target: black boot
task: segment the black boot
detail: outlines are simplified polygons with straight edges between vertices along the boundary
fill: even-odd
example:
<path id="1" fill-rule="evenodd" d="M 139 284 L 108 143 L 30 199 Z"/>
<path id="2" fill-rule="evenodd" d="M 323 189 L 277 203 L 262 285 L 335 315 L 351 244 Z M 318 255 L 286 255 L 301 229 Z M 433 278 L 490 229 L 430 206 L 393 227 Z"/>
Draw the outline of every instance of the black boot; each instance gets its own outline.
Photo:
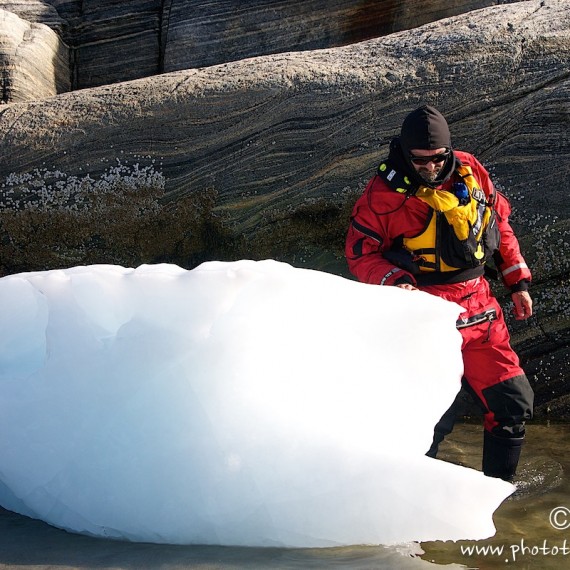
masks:
<path id="1" fill-rule="evenodd" d="M 439 421 L 434 430 L 434 437 L 430 449 L 426 452 L 426 456 L 433 458 L 436 458 L 440 443 L 444 440 L 446 436 L 452 432 L 456 417 L 454 411 L 450 408 Z"/>
<path id="2" fill-rule="evenodd" d="M 499 437 L 485 430 L 484 434 L 483 455 L 482 467 L 484 474 L 491 477 L 500 478 L 506 481 L 510 481 L 514 478 L 521 453 L 524 437 Z"/>
<path id="3" fill-rule="evenodd" d="M 466 383 L 458 393 L 451 405 L 438 422 L 434 428 L 434 437 L 430 449 L 425 453 L 429 457 L 436 458 L 440 443 L 452 432 L 462 404 L 464 399 Z"/>

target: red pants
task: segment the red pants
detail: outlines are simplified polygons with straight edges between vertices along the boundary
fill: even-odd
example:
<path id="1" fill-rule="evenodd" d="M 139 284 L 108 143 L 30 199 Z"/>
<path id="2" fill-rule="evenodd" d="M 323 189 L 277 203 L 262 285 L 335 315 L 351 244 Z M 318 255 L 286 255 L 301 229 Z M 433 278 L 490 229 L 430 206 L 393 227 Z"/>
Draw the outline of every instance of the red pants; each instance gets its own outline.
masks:
<path id="1" fill-rule="evenodd" d="M 463 337 L 462 350 L 464 365 L 464 378 L 485 411 L 485 429 L 503 437 L 520 437 L 524 432 L 524 421 L 532 418 L 533 392 L 524 372 L 520 366 L 518 357 L 510 346 L 510 337 L 500 305 L 492 295 L 488 283 L 483 276 L 463 283 L 420 287 L 422 290 L 456 303 L 466 310 L 459 317 L 464 320 L 492 309 L 496 311 L 496 318 L 459 329 Z"/>

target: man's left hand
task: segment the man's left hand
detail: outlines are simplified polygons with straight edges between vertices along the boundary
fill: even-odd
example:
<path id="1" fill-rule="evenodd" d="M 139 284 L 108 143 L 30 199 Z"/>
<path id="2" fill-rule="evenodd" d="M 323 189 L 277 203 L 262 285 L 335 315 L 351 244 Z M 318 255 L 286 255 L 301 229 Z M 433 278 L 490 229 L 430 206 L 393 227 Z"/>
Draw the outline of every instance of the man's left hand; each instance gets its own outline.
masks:
<path id="1" fill-rule="evenodd" d="M 520 291 L 512 293 L 512 300 L 514 304 L 514 312 L 516 320 L 525 320 L 529 318 L 533 314 L 532 307 L 532 300 L 528 292 L 529 291 Z"/>

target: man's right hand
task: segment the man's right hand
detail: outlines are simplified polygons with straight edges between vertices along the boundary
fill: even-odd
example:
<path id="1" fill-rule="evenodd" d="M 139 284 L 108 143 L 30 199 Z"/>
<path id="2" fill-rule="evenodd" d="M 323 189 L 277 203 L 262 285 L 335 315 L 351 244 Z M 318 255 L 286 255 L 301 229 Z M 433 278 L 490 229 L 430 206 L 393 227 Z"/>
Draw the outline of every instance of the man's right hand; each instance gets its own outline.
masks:
<path id="1" fill-rule="evenodd" d="M 408 290 L 418 290 L 416 287 L 411 284 L 407 283 L 402 283 L 394 286 L 396 286 L 396 287 Z"/>

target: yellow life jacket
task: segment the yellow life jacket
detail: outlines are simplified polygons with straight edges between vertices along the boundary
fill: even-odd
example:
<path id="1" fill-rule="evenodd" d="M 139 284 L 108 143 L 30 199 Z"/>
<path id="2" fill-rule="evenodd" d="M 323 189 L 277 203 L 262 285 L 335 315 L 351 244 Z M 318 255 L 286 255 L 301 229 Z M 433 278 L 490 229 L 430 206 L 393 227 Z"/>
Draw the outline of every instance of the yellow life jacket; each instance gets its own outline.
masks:
<path id="1" fill-rule="evenodd" d="M 414 263 L 418 265 L 421 272 L 444 272 L 481 266 L 499 246 L 500 237 L 492 204 L 487 199 L 469 165 L 459 165 L 455 171 L 463 181 L 454 184 L 454 191 L 464 193 L 460 200 L 454 192 L 435 189 L 423 186 L 416 191 L 415 196 L 429 205 L 431 209 L 428 224 L 420 234 L 410 238 L 403 238 L 403 248 L 412 254 Z"/>

